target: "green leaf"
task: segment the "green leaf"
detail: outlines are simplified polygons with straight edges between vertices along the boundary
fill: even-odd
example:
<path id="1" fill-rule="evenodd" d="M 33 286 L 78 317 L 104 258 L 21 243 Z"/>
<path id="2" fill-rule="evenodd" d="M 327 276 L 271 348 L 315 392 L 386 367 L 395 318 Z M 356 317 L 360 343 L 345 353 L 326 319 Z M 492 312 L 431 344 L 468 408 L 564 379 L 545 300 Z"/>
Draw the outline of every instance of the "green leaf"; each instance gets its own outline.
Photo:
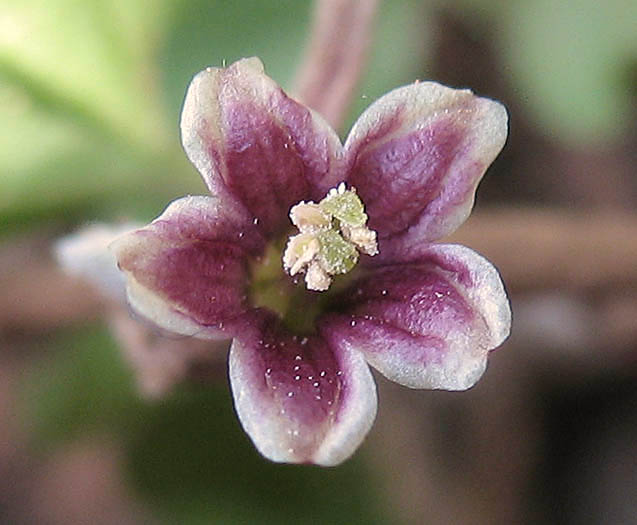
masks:
<path id="1" fill-rule="evenodd" d="M 219 0 L 189 0 L 176 3 L 164 43 L 157 57 L 171 114 L 170 118 L 177 123 L 179 106 L 183 100 L 187 84 L 196 73 L 208 66 L 222 67 L 244 57 L 257 56 L 262 59 L 268 74 L 283 86 L 290 80 L 301 55 L 308 35 L 308 26 L 312 3 L 295 0 L 278 0 L 274 2 L 265 2 L 258 0 L 231 1 Z"/>
<path id="2" fill-rule="evenodd" d="M 385 510 L 379 503 L 370 470 L 364 461 L 365 453 L 362 451 L 339 467 L 329 469 L 304 465 L 286 465 L 273 463 L 260 456 L 241 427 L 232 408 L 232 400 L 227 384 L 219 384 L 183 390 L 149 410 L 143 415 L 127 451 L 131 478 L 141 495 L 167 524 L 182 523 L 193 524 L 234 523 L 282 524 L 319 523 L 340 524 L 363 523 L 373 525 L 390 522 Z"/>
<path id="3" fill-rule="evenodd" d="M 153 3 L 152 16 L 147 13 L 151 5 L 137 2 L 90 0 L 81 1 L 73 0 L 10 0 L 4 3 L 0 24 L 0 75 L 6 82 L 23 88 L 38 102 L 59 112 L 71 114 L 77 119 L 123 140 L 144 145 L 151 145 L 165 140 L 165 125 L 162 121 L 158 103 L 159 99 L 152 70 L 151 41 L 152 27 L 162 10 L 162 2 Z"/>
<path id="4" fill-rule="evenodd" d="M 131 371 L 123 362 L 116 346 L 106 331 L 99 328 L 92 327 L 64 335 L 48 347 L 50 353 L 39 365 L 34 367 L 26 378 L 23 398 L 26 404 L 21 410 L 34 424 L 35 445 L 48 449 L 86 433 L 98 430 L 112 432 L 122 428 L 135 418 L 134 414 L 142 407 L 133 385 Z"/>
<path id="5" fill-rule="evenodd" d="M 426 8 L 426 4 L 419 0 L 387 0 L 379 3 L 375 29 L 371 46 L 369 62 L 366 68 L 358 91 L 359 95 L 353 102 L 349 114 L 348 125 L 343 128 L 346 136 L 349 129 L 359 116 L 369 105 L 388 91 L 416 80 L 428 78 L 423 66 L 429 58 L 433 33 L 430 27 L 431 14 Z"/>
<path id="6" fill-rule="evenodd" d="M 612 140 L 624 132 L 631 121 L 631 98 L 635 94 L 628 81 L 627 70 L 637 57 L 637 32 L 634 27 L 637 16 L 637 3 L 631 0 L 556 2 L 549 0 L 539 0 L 534 2 L 518 1 L 500 10 L 506 24 L 502 49 L 511 68 L 512 79 L 529 110 L 529 116 L 550 133 L 557 133 L 562 139 L 581 143 Z"/>
<path id="7" fill-rule="evenodd" d="M 90 215 L 93 220 L 108 210 L 126 214 L 135 209 L 135 218 L 151 219 L 169 200 L 189 191 L 200 192 L 204 187 L 195 171 L 188 164 L 176 141 L 174 147 L 155 154 L 139 150 L 135 146 L 109 140 L 88 124 L 43 110 L 23 91 L 16 87 L 2 86 L 0 90 L 0 121 L 12 123 L 0 128 L 0 232 L 37 220 L 83 220 L 80 214 Z M 151 202 L 154 209 L 146 211 Z"/>

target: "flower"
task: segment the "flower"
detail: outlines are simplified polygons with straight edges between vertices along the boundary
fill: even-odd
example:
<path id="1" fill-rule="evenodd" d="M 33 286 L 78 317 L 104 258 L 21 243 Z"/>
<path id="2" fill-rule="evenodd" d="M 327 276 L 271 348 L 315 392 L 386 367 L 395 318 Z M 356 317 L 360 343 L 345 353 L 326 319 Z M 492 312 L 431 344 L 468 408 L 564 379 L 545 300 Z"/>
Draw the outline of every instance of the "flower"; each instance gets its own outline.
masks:
<path id="1" fill-rule="evenodd" d="M 103 296 L 112 302 L 125 304 L 126 293 L 124 276 L 117 269 L 116 261 L 113 254 L 109 252 L 108 246 L 121 235 L 139 229 L 142 224 L 134 223 L 128 223 L 113 225 L 101 223 L 95 223 L 86 226 L 73 233 L 58 240 L 53 248 L 53 253 L 60 267 L 68 274 L 80 278 L 89 283 Z"/>
<path id="2" fill-rule="evenodd" d="M 215 371 L 222 360 L 222 352 L 211 352 L 211 346 L 221 350 L 224 346 L 222 341 L 213 342 L 191 338 L 164 337 L 146 323 L 140 323 L 130 316 L 126 304 L 126 289 L 124 275 L 118 270 L 114 255 L 108 250 L 108 246 L 120 236 L 138 229 L 142 225 L 134 223 L 112 224 L 94 223 L 81 228 L 77 231 L 58 240 L 53 247 L 53 253 L 59 265 L 66 274 L 80 279 L 93 287 L 106 307 L 106 316 L 112 334 L 121 347 L 123 356 L 134 371 L 139 393 L 147 398 L 157 398 L 165 396 L 170 389 L 196 371 L 201 375 L 202 370 L 206 372 Z"/>
<path id="3" fill-rule="evenodd" d="M 419 82 L 391 91 L 370 106 L 355 124 L 344 144 L 322 118 L 291 98 L 266 74 L 258 58 L 239 60 L 227 68 L 209 68 L 196 75 L 187 91 L 181 120 L 182 142 L 188 157 L 201 174 L 212 196 L 188 196 L 175 201 L 151 224 L 117 240 L 112 246 L 127 281 L 128 302 L 137 313 L 171 332 L 209 339 L 233 338 L 229 354 L 229 376 L 238 417 L 260 453 L 273 461 L 336 465 L 350 456 L 368 433 L 377 412 L 376 388 L 368 363 L 391 380 L 412 388 L 459 390 L 470 388 L 485 371 L 488 352 L 503 343 L 510 331 L 510 307 L 497 270 L 480 255 L 461 245 L 432 244 L 457 228 L 470 214 L 478 181 L 504 145 L 507 133 L 507 112 L 499 103 L 430 82 Z M 349 223 L 336 206 L 326 206 L 324 199 L 340 194 L 362 215 Z M 313 287 L 288 274 L 293 268 L 318 285 Z M 289 216 L 305 237 L 296 240 Z M 351 227 L 363 229 L 352 235 Z"/>

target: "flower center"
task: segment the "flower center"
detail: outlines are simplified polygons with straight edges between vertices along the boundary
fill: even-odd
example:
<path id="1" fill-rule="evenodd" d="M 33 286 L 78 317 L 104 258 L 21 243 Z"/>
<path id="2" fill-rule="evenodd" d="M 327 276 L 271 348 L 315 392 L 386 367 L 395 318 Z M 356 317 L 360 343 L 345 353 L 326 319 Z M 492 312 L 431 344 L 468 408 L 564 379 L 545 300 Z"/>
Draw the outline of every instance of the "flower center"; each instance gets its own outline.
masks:
<path id="1" fill-rule="evenodd" d="M 334 276 L 350 272 L 356 265 L 360 252 L 370 255 L 378 253 L 375 232 L 366 227 L 367 218 L 362 202 L 353 189 L 347 190 L 343 183 L 331 191 L 320 203 L 302 202 L 290 208 L 290 218 L 300 232 L 290 237 L 284 250 L 284 239 L 271 243 L 264 254 L 250 266 L 251 282 L 248 292 L 252 306 L 263 307 L 275 312 L 283 322 L 293 333 L 307 335 L 315 332 L 315 321 L 327 309 L 332 307 L 333 293 L 313 293 L 327 290 L 332 283 L 332 292 L 339 292 L 346 288 L 354 272 L 331 283 Z M 297 285 L 300 274 L 305 274 L 306 287 Z M 283 252 L 283 269 L 281 263 L 281 252 Z"/>
<path id="2" fill-rule="evenodd" d="M 330 190 L 326 197 L 317 204 L 313 202 L 301 202 L 290 209 L 291 222 L 298 228 L 300 233 L 289 238 L 283 257 L 283 267 L 292 276 L 304 272 L 306 286 L 309 290 L 324 291 L 329 288 L 334 276 L 347 273 L 353 269 L 359 259 L 359 252 L 372 256 L 378 253 L 375 231 L 369 229 L 366 225 L 368 217 L 364 211 L 364 207 L 354 188 L 346 189 L 345 183 L 341 183 L 338 187 Z"/>

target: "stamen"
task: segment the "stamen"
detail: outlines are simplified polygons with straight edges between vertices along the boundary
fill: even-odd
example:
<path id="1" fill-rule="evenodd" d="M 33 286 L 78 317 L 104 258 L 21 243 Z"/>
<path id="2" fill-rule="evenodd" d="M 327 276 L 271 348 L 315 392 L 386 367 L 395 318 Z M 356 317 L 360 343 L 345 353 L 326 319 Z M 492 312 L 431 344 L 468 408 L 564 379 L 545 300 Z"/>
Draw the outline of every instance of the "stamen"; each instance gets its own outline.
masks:
<path id="1" fill-rule="evenodd" d="M 312 233 L 321 229 L 329 228 L 331 224 L 331 219 L 329 215 L 323 212 L 319 205 L 312 202 L 308 203 L 302 202 L 292 207 L 289 214 L 292 222 L 302 233 Z"/>
<path id="2" fill-rule="evenodd" d="M 321 264 L 316 261 L 312 261 L 307 268 L 305 280 L 306 282 L 307 288 L 316 291 L 324 291 L 328 289 L 332 281 L 332 279 L 328 273 L 322 268 Z"/>
<path id="3" fill-rule="evenodd" d="M 376 232 L 365 227 L 357 227 L 351 228 L 345 225 L 342 225 L 342 230 L 344 238 L 351 242 L 362 252 L 368 255 L 372 256 L 378 253 L 376 238 Z"/>
<path id="4" fill-rule="evenodd" d="M 290 213 L 291 220 L 301 233 L 290 238 L 283 256 L 283 266 L 291 276 L 304 271 L 307 289 L 318 291 L 328 290 L 334 275 L 347 273 L 356 265 L 360 252 L 372 256 L 378 253 L 376 238 L 376 232 L 365 227 L 368 219 L 364 211 L 364 205 L 353 188 L 348 190 L 342 181 L 337 187 L 330 190 L 325 198 L 319 204 L 303 201 L 291 208 Z"/>
<path id="5" fill-rule="evenodd" d="M 320 250 L 320 245 L 317 239 L 312 234 L 306 233 L 302 233 L 289 239 L 284 255 L 283 261 L 285 269 L 293 276 L 313 260 Z"/>

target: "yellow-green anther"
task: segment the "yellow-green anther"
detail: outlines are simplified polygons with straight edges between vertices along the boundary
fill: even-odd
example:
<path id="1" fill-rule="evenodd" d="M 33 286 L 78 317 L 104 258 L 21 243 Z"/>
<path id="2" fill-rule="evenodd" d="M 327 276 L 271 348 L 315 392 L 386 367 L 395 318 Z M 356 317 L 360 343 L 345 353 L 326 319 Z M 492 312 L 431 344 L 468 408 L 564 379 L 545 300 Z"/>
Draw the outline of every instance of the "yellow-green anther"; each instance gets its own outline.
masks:
<path id="1" fill-rule="evenodd" d="M 342 182 L 337 189 L 332 189 L 324 199 L 318 205 L 325 213 L 329 214 L 340 222 L 352 227 L 361 227 L 365 225 L 368 218 L 364 211 L 363 203 L 353 189 L 347 190 Z"/>
<path id="2" fill-rule="evenodd" d="M 319 262 L 325 271 L 329 274 L 334 275 L 347 273 L 353 268 L 358 260 L 358 253 L 354 245 L 348 242 L 337 232 L 333 230 L 319 232 L 317 236 L 320 246 L 318 257 Z"/>

